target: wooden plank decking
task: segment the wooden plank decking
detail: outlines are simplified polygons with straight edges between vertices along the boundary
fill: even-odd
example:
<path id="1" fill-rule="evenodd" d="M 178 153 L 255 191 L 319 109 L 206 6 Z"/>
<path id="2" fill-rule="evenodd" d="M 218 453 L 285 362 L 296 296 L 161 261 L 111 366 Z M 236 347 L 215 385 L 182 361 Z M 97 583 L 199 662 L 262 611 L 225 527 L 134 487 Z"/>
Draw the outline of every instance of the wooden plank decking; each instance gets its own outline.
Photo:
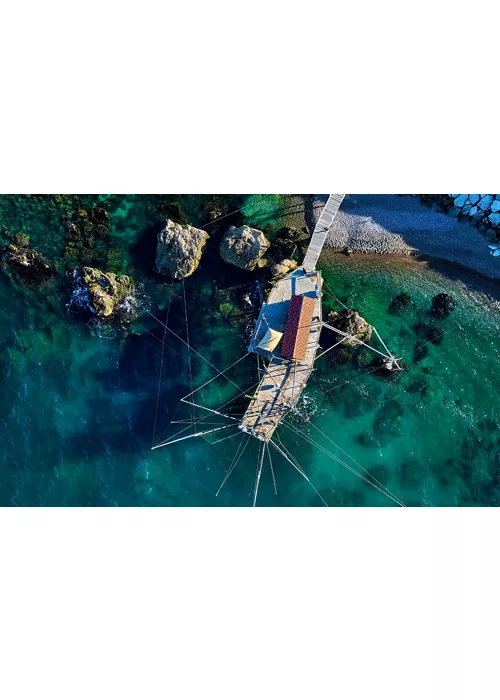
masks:
<path id="1" fill-rule="evenodd" d="M 330 194 L 326 204 L 317 222 L 309 244 L 308 249 L 303 261 L 303 266 L 307 272 L 315 269 L 317 262 L 322 250 L 327 234 L 342 202 L 345 196 L 344 194 Z"/>
<path id="2" fill-rule="evenodd" d="M 305 274 L 302 270 L 298 270 L 278 282 L 273 288 L 267 302 L 263 305 L 249 349 L 270 358 L 269 363 L 263 372 L 262 378 L 239 425 L 241 429 L 264 441 L 268 441 L 280 421 L 297 401 L 312 371 L 319 342 L 321 323 L 321 300 L 320 291 L 322 283 L 321 273 L 315 272 Z M 301 294 L 314 298 L 315 304 L 307 349 L 304 360 L 298 361 L 288 359 L 260 350 L 257 346 L 267 330 L 267 322 L 274 330 L 284 331 L 292 294 Z"/>
<path id="3" fill-rule="evenodd" d="M 283 333 L 285 329 L 289 307 L 292 295 L 303 295 L 315 297 L 316 289 L 321 290 L 321 274 L 314 273 L 304 274 L 303 270 L 298 269 L 275 284 L 273 286 L 266 302 L 262 305 L 257 322 L 248 347 L 248 351 L 257 353 L 270 358 L 271 353 L 257 347 L 266 333 L 269 326 L 275 330 Z"/>

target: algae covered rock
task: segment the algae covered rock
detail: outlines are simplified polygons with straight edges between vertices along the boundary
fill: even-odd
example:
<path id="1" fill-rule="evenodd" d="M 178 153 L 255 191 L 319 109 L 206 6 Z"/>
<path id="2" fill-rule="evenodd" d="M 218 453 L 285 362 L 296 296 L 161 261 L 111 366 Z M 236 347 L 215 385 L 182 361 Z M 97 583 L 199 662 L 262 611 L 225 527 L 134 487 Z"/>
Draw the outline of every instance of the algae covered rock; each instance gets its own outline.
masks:
<path id="1" fill-rule="evenodd" d="M 0 259 L 3 269 L 8 273 L 19 283 L 32 289 L 36 289 L 50 282 L 54 272 L 51 264 L 40 254 L 24 246 L 9 244 L 0 251 Z"/>
<path id="2" fill-rule="evenodd" d="M 240 227 L 231 226 L 225 234 L 220 246 L 220 252 L 221 256 L 226 262 L 251 271 L 258 265 L 260 260 L 269 247 L 270 243 L 262 231 L 245 225 Z"/>
<path id="3" fill-rule="evenodd" d="M 420 321 L 413 326 L 415 332 L 418 337 L 435 345 L 441 345 L 445 331 L 434 325 Z"/>
<path id="4" fill-rule="evenodd" d="M 349 308 L 339 312 L 331 311 L 328 315 L 328 322 L 337 329 L 354 337 L 352 338 L 346 338 L 344 342 L 348 345 L 357 345 L 355 338 L 366 343 L 370 340 L 372 332 L 372 326 L 363 319 L 356 310 Z M 335 334 L 336 340 L 341 340 L 342 336 Z"/>
<path id="5" fill-rule="evenodd" d="M 169 273 L 174 279 L 182 279 L 191 275 L 198 267 L 209 236 L 204 230 L 196 228 L 190 225 L 183 225 L 168 219 L 164 229 L 158 234 L 155 267 L 159 273 Z"/>
<path id="6" fill-rule="evenodd" d="M 431 315 L 436 318 L 442 320 L 448 317 L 455 309 L 457 304 L 454 298 L 445 293 L 440 293 L 432 298 Z"/>
<path id="7" fill-rule="evenodd" d="M 132 279 L 125 275 L 117 275 L 111 272 L 104 272 L 98 269 L 89 267 L 75 269 L 71 274 L 71 278 L 73 290 L 69 304 L 71 310 L 87 316 L 110 321 L 115 320 L 125 320 L 132 317 L 136 308 L 136 301 L 134 295 L 134 284 Z"/>
<path id="8" fill-rule="evenodd" d="M 411 299 L 410 295 L 406 293 L 402 293 L 394 298 L 390 304 L 388 310 L 391 315 L 401 315 L 411 304 Z"/>

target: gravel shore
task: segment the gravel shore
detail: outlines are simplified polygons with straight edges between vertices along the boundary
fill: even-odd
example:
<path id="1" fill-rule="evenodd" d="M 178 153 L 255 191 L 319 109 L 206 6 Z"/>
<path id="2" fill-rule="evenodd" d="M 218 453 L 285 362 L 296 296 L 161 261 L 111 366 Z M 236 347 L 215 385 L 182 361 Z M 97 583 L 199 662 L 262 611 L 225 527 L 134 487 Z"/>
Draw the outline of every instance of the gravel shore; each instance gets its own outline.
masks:
<path id="1" fill-rule="evenodd" d="M 491 257 L 486 239 L 472 225 L 422 206 L 417 197 L 393 195 L 350 195 L 344 201 L 334 221 L 326 240 L 325 247 L 337 249 L 347 247 L 354 252 L 374 254 L 413 255 L 422 254 L 458 263 L 492 279 L 500 279 L 500 258 Z"/>

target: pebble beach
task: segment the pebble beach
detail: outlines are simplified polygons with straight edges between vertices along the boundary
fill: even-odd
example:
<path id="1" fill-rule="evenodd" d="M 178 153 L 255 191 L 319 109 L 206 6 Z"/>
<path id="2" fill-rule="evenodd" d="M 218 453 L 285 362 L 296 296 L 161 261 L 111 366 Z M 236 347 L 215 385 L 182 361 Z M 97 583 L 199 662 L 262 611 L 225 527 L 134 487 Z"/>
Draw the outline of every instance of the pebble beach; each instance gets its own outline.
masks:
<path id="1" fill-rule="evenodd" d="M 500 259 L 491 256 L 488 242 L 482 234 L 470 224 L 421 205 L 417 197 L 409 195 L 349 195 L 344 201 L 327 237 L 326 246 L 333 249 L 349 248 L 354 253 L 397 255 L 422 255 L 454 262 L 492 279 L 500 279 Z"/>

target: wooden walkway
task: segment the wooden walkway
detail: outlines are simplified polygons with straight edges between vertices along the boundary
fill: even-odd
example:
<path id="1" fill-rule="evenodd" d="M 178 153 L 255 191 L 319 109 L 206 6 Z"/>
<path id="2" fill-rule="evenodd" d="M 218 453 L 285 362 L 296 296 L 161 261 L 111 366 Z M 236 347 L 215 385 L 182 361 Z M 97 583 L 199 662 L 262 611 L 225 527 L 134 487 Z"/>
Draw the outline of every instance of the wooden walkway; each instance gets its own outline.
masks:
<path id="1" fill-rule="evenodd" d="M 239 425 L 240 429 L 266 442 L 270 440 L 275 429 L 282 418 L 296 403 L 312 371 L 315 357 L 319 344 L 322 317 L 321 312 L 321 294 L 322 279 L 320 272 L 305 273 L 301 270 L 297 270 L 274 285 L 267 302 L 263 306 L 250 344 L 249 350 L 270 358 L 269 364 L 264 368 L 261 380 Z M 267 330 L 267 322 L 273 329 L 283 332 L 285 327 L 292 294 L 301 294 L 315 298 L 315 305 L 305 360 L 298 361 L 282 358 L 278 353 L 274 355 L 257 347 Z"/>
<path id="2" fill-rule="evenodd" d="M 307 272 L 314 270 L 320 255 L 328 232 L 332 224 L 334 218 L 345 196 L 344 194 L 330 194 L 326 204 L 317 222 L 306 254 L 303 261 L 303 266 Z"/>

